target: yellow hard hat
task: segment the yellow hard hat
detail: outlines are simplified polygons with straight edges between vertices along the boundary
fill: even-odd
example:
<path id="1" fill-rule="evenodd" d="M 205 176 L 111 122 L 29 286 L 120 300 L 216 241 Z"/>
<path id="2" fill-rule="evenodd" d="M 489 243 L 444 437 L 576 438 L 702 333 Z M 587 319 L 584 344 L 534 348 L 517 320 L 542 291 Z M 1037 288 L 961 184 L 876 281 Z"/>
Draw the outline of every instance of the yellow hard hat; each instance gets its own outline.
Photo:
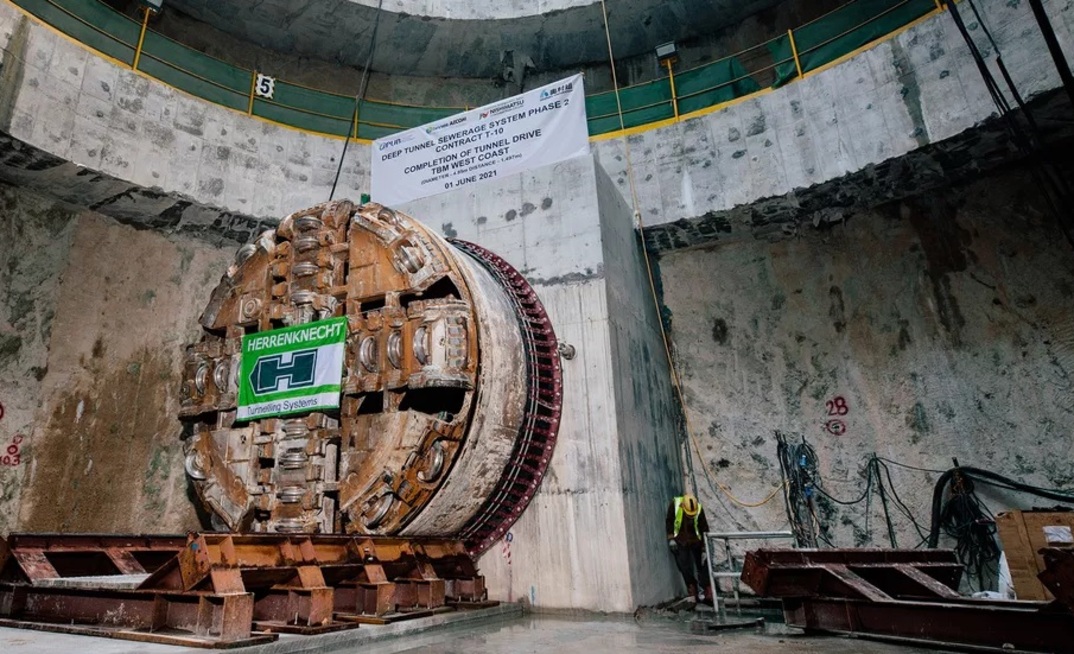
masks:
<path id="1" fill-rule="evenodd" d="M 686 515 L 692 517 L 696 516 L 700 510 L 700 506 L 696 498 L 691 494 L 685 494 L 683 497 L 681 506 Z"/>

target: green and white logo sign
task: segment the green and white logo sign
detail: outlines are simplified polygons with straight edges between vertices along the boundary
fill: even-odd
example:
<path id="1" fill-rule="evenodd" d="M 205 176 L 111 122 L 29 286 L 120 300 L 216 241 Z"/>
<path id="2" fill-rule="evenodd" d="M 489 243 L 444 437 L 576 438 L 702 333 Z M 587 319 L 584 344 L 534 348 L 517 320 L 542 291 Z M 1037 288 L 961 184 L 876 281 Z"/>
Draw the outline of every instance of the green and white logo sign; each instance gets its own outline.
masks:
<path id="1" fill-rule="evenodd" d="M 260 418 L 339 407 L 344 357 L 344 347 L 347 331 L 347 317 L 341 317 L 282 329 L 246 335 L 242 340 L 242 347 L 237 418 L 241 420 Z"/>

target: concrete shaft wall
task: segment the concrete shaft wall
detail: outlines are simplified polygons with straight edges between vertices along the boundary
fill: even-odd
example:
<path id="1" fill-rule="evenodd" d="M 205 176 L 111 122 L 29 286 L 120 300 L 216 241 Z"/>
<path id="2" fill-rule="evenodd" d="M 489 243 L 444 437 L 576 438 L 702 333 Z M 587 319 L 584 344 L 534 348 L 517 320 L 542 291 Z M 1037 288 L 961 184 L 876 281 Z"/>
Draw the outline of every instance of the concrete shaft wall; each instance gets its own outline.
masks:
<path id="1" fill-rule="evenodd" d="M 631 213 L 591 157 L 581 157 L 486 184 L 480 194 L 462 190 L 408 203 L 400 208 L 451 237 L 473 241 L 499 254 L 526 276 L 545 305 L 559 340 L 574 346 L 578 356 L 564 362 L 563 416 L 555 452 L 540 490 L 513 529 L 509 556 L 496 545 L 478 562 L 494 598 L 526 601 L 540 608 L 581 609 L 622 612 L 672 596 L 677 577 L 663 537 L 663 513 L 681 478 L 675 442 L 674 410 L 653 300 L 648 294 L 639 243 L 635 240 Z"/>
<path id="2" fill-rule="evenodd" d="M 1070 430 L 1068 323 L 1070 270 L 1049 231 L 1014 219 L 1037 211 L 1017 182 L 985 187 L 939 204 L 916 202 L 896 212 L 848 211 L 846 224 L 774 244 L 765 239 L 795 233 L 768 213 L 794 209 L 802 192 L 969 132 L 994 111 L 949 17 L 937 16 L 858 56 L 803 81 L 710 114 L 638 135 L 596 142 L 597 164 L 586 158 L 405 207 L 447 235 L 468 238 L 506 257 L 535 284 L 561 337 L 582 353 L 566 365 L 569 388 L 561 442 L 544 488 L 517 526 L 511 567 L 494 549 L 482 562 L 496 594 L 545 606 L 621 610 L 668 594 L 676 576 L 658 538 L 664 502 L 679 484 L 670 442 L 672 410 L 630 220 L 632 178 L 642 214 L 661 249 L 734 241 L 728 248 L 670 253 L 661 262 L 677 357 L 686 377 L 690 424 L 710 466 L 743 499 L 758 500 L 773 486 L 773 430 L 804 434 L 817 444 L 833 492 L 857 488 L 857 466 L 871 450 L 941 468 L 956 449 L 1011 463 L 1015 473 L 1048 486 L 1069 482 L 1063 435 Z M 25 193 L 4 191 L 13 208 L 0 224 L 17 244 L 35 248 L 32 257 L 5 250 L 4 322 L 0 322 L 0 364 L 5 374 L 0 444 L 24 434 L 31 464 L 0 471 L 0 508 L 22 492 L 19 529 L 173 530 L 194 524 L 182 488 L 173 396 L 179 345 L 193 337 L 194 317 L 233 250 L 120 226 L 89 213 L 75 214 Z M 279 127 L 196 100 L 98 57 L 4 4 L 0 4 L 0 130 L 57 158 L 32 159 L 7 151 L 2 162 L 25 180 L 107 216 L 168 232 L 192 229 L 218 239 L 243 239 L 233 219 L 277 217 L 328 198 L 343 142 Z M 979 1 L 1022 93 L 1030 97 L 1058 85 L 1025 2 Z M 778 502 L 752 512 L 717 509 L 721 496 L 708 494 L 712 513 L 737 527 L 769 527 L 782 522 Z M 351 147 L 336 197 L 368 189 L 369 147 Z M 825 516 L 843 542 L 868 542 L 852 509 L 843 520 L 833 509 Z M 1064 46 L 1071 42 L 1074 0 L 1046 2 Z M 823 433 L 829 403 L 847 407 L 845 434 Z M 145 469 L 117 487 L 117 468 Z M 146 429 L 136 441 L 123 441 L 131 425 Z M 916 507 L 925 490 L 906 490 Z M 906 472 L 908 487 L 927 479 Z M 997 192 L 987 204 L 973 197 Z"/>
<path id="3" fill-rule="evenodd" d="M 0 190 L 4 209 L 0 221 L 0 361 L 0 403 L 5 407 L 0 423 L 0 442 L 7 448 L 18 440 L 19 460 L 0 467 L 0 530 L 179 533 L 198 526 L 182 463 L 181 427 L 176 418 L 183 346 L 199 333 L 196 320 L 211 290 L 233 256 L 233 248 L 217 249 L 199 242 L 180 242 L 151 231 L 138 231 L 89 212 L 75 212 L 40 197 L 4 186 Z"/>
<path id="4" fill-rule="evenodd" d="M 873 453 L 919 468 L 946 470 L 957 460 L 1045 487 L 1069 487 L 1074 481 L 1071 434 L 1074 423 L 1074 256 L 1055 225 L 1028 173 L 1017 172 L 981 180 L 972 185 L 854 215 L 844 223 L 800 239 L 772 244 L 753 241 L 669 254 L 660 263 L 676 358 L 682 372 L 691 432 L 704 454 L 696 473 L 713 529 L 768 530 L 788 524 L 781 497 L 758 509 L 737 508 L 706 479 L 706 470 L 745 502 L 760 501 L 780 482 L 774 433 L 806 438 L 817 450 L 825 486 L 837 499 L 852 500 L 865 491 L 864 465 Z M 871 520 L 865 518 L 866 505 L 840 506 L 818 496 L 819 516 L 838 546 L 888 545 L 879 499 L 874 495 Z M 927 531 L 934 474 L 892 467 L 895 488 Z M 996 495 L 980 488 L 993 512 L 1051 503 L 1030 496 Z M 910 547 L 921 541 L 907 518 L 892 509 L 900 545 Z"/>
<path id="5" fill-rule="evenodd" d="M 944 13 L 817 75 L 706 115 L 629 137 L 596 141 L 593 151 L 624 197 L 631 200 L 627 162 L 631 163 L 644 223 L 660 228 L 659 247 L 696 245 L 740 235 L 781 235 L 788 227 L 772 215 L 794 214 L 803 190 L 888 161 L 968 131 L 995 113 L 966 45 Z M 96 210 L 107 215 L 136 213 L 174 228 L 177 203 L 188 201 L 256 218 L 274 218 L 328 198 L 342 148 L 341 140 L 298 132 L 205 103 L 106 61 L 33 21 L 6 2 L 0 5 L 0 44 L 6 49 L 0 85 L 0 130 L 53 155 L 158 192 L 148 198 L 118 190 L 95 201 Z M 1059 85 L 1038 31 L 1026 3 L 980 0 L 980 5 L 1022 94 L 1028 98 Z M 349 149 L 337 195 L 355 196 L 368 187 L 370 147 L 357 143 Z M 1074 0 L 1045 1 L 1061 42 L 1073 45 Z M 990 52 L 979 26 L 972 30 L 980 46 Z"/>
<path id="6" fill-rule="evenodd" d="M 502 255 L 528 277 L 545 304 L 560 339 L 575 346 L 578 357 L 565 363 L 564 414 L 554 460 L 540 492 L 514 529 L 513 558 L 509 567 L 497 546 L 480 562 L 495 598 L 524 599 L 539 607 L 623 611 L 670 597 L 677 579 L 663 541 L 663 510 L 681 480 L 667 368 L 630 211 L 589 156 L 501 180 L 480 197 L 460 191 L 401 207 L 447 235 L 471 240 Z M 5 215 L 0 230 L 17 247 L 4 250 L 3 320 L 0 324 L 0 398 L 7 412 L 0 422 L 0 443 L 22 436 L 20 463 L 0 468 L 1 504 L 8 529 L 55 531 L 174 532 L 198 527 L 183 471 L 177 397 L 182 345 L 197 338 L 196 318 L 234 250 L 132 229 L 91 213 L 74 213 L 36 196 L 4 187 Z"/>

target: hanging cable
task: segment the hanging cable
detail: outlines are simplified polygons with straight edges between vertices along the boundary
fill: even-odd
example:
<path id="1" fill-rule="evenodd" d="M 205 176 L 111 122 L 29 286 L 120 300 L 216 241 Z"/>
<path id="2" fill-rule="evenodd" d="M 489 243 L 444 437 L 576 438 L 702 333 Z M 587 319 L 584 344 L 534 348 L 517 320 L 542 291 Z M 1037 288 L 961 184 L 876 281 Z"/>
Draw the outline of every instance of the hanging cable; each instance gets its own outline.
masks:
<path id="1" fill-rule="evenodd" d="M 942 0 L 967 46 L 1003 123 L 1015 146 L 1023 156 L 1029 160 L 1031 173 L 1042 193 L 1056 222 L 1069 244 L 1074 248 L 1074 233 L 1068 221 L 1068 216 L 1074 213 L 1071 203 L 1072 189 L 1067 181 L 1042 154 L 1042 141 L 1039 129 L 1031 112 L 1018 91 L 1003 61 L 998 46 L 985 26 L 983 30 L 996 54 L 996 63 L 1010 92 L 1028 125 L 1028 131 L 1015 119 L 1010 105 L 988 67 L 983 55 L 966 27 L 957 4 L 951 0 Z M 973 0 L 967 0 L 980 25 L 984 24 Z"/>
<path id="2" fill-rule="evenodd" d="M 779 484 L 765 498 L 758 502 L 744 501 L 735 496 L 728 487 L 720 483 L 709 468 L 691 429 L 690 422 L 680 378 L 672 354 L 669 337 L 662 316 L 662 308 L 657 290 L 648 247 L 644 235 L 644 224 L 639 206 L 635 173 L 633 165 L 629 138 L 623 138 L 626 169 L 636 232 L 641 244 L 649 286 L 656 312 L 659 329 L 670 373 L 672 388 L 678 403 L 686 435 L 683 456 L 693 493 L 697 493 L 698 485 L 691 446 L 695 452 L 708 482 L 734 504 L 744 508 L 755 508 L 766 504 L 776 497 L 785 486 Z M 625 124 L 606 4 L 604 0 L 600 0 L 614 92 L 621 132 L 626 130 Z M 728 514 L 738 521 L 728 509 Z"/>
<path id="3" fill-rule="evenodd" d="M 340 177 L 352 134 L 356 135 L 360 103 L 364 97 L 373 55 L 382 12 L 383 0 L 379 0 L 377 7 L 367 56 L 361 80 L 355 96 L 354 108 L 348 130 L 344 140 L 344 144 L 330 193 L 329 202 L 333 199 Z"/>

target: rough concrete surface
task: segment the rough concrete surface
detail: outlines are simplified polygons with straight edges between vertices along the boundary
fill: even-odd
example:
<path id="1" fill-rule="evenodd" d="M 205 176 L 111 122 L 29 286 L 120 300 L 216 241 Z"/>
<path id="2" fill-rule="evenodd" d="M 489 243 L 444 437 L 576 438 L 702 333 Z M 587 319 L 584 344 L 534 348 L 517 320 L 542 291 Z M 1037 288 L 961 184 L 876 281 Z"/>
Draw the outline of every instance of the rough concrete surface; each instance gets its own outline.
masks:
<path id="1" fill-rule="evenodd" d="M 6 186 L 0 186 L 0 272 L 0 447 L 5 448 L 0 454 L 0 531 L 7 532 L 18 527 L 19 493 L 25 471 L 33 455 L 31 436 L 40 407 L 43 382 L 48 372 L 49 350 L 65 261 L 71 249 L 78 214 L 48 199 L 28 194 Z"/>
<path id="2" fill-rule="evenodd" d="M 626 536 L 630 555 L 632 593 L 635 605 L 648 605 L 667 599 L 668 587 L 666 535 L 662 523 L 669 499 L 681 493 L 682 468 L 679 464 L 679 409 L 672 390 L 667 353 L 660 332 L 660 320 L 641 244 L 632 213 L 602 169 L 597 166 L 597 192 L 600 205 L 608 316 L 617 426 Z M 672 573 L 670 582 L 677 587 L 678 577 Z"/>
<path id="3" fill-rule="evenodd" d="M 700 445 L 704 467 L 743 501 L 758 502 L 780 482 L 774 433 L 806 438 L 817 450 L 825 487 L 835 497 L 850 501 L 864 491 L 863 467 L 872 452 L 920 468 L 946 470 L 953 458 L 1041 486 L 1067 488 L 1074 482 L 1071 434 L 1074 422 L 1074 259 L 1027 172 L 1016 171 L 853 216 L 824 230 L 782 243 L 744 242 L 662 256 L 660 268 L 676 359 L 682 373 L 691 433 Z M 695 471 L 713 530 L 772 530 L 788 524 L 780 497 L 758 509 L 738 508 L 714 490 L 701 468 Z M 818 497 L 819 516 L 837 546 L 888 544 L 877 497 L 867 522 L 863 504 L 845 508 Z M 934 473 L 893 468 L 894 487 L 927 530 Z M 1028 497 L 984 493 L 993 512 L 1048 502 Z M 900 545 L 912 547 L 921 539 L 904 516 L 894 513 Z"/>
<path id="4" fill-rule="evenodd" d="M 810 189 L 829 181 L 836 181 L 824 199 L 831 206 L 871 207 L 869 186 L 885 186 L 889 176 L 868 174 L 874 166 L 890 166 L 910 153 L 976 129 L 996 111 L 969 51 L 948 13 L 940 14 L 834 67 L 774 91 L 737 103 L 720 111 L 628 137 L 598 141 L 593 145 L 599 161 L 629 199 L 631 168 L 645 225 L 661 227 L 667 235 L 656 242 L 661 247 L 687 247 L 740 236 L 779 237 L 787 226 L 809 228 L 812 221 L 824 221 L 823 206 L 811 206 Z M 1027 2 L 977 1 L 1021 95 L 1029 99 L 1058 86 L 1058 76 L 1050 61 Z M 1072 3 L 1067 0 L 1044 2 L 1061 43 L 1071 43 Z M 917 175 L 952 166 L 950 159 L 969 156 L 965 149 L 919 162 Z M 972 37 L 988 58 L 994 75 L 1002 80 L 981 26 L 968 18 Z M 977 147 L 971 155 L 980 158 L 1010 150 L 1010 141 L 999 139 L 989 148 Z M 838 182 L 846 175 L 862 172 L 865 191 L 858 195 Z"/>
<path id="5" fill-rule="evenodd" d="M 678 583 L 662 534 L 666 498 L 678 479 L 670 392 L 651 299 L 646 302 L 641 259 L 633 233 L 631 213 L 591 156 L 584 156 L 488 183 L 479 194 L 464 189 L 411 202 L 400 208 L 449 236 L 472 241 L 501 255 L 533 284 L 551 319 L 559 341 L 576 347 L 577 357 L 563 361 L 563 414 L 555 452 L 539 492 L 512 530 L 510 565 L 505 551 L 497 545 L 478 561 L 493 597 L 545 607 L 627 612 L 639 604 L 668 599 Z"/>
<path id="6" fill-rule="evenodd" d="M 0 421 L 0 433 L 6 446 L 16 434 L 22 435 L 20 462 L 0 472 L 12 478 L 3 495 L 10 500 L 4 530 L 111 532 L 178 532 L 198 526 L 183 470 L 177 397 L 182 348 L 196 333 L 196 320 L 207 296 L 233 255 L 231 248 L 221 250 L 199 242 L 174 242 L 154 232 L 134 230 L 88 212 L 74 213 L 25 192 L 5 187 L 3 228 L 17 248 L 2 248 L 9 281 L 0 287 L 7 314 L 0 330 L 7 354 L 0 357 L 4 375 L 0 399 L 11 412 Z"/>
<path id="7" fill-rule="evenodd" d="M 627 161 L 631 166 L 645 225 L 666 227 L 668 247 L 701 246 L 733 234 L 780 236 L 788 223 L 794 228 L 828 220 L 801 191 L 877 166 L 893 167 L 909 153 L 972 131 L 996 113 L 966 46 L 946 14 L 938 15 L 836 66 L 801 81 L 708 114 L 632 136 L 596 141 L 592 148 L 624 197 L 631 200 Z M 288 130 L 196 99 L 108 62 L 31 21 L 10 5 L 0 3 L 0 44 L 7 48 L 0 97 L 10 98 L 10 123 L 0 125 L 1 130 L 60 159 L 37 164 L 39 176 L 69 160 L 91 171 L 152 190 L 155 194 L 129 194 L 129 186 L 94 202 L 102 214 L 139 214 L 147 224 L 173 218 L 179 201 L 183 212 L 205 206 L 255 219 L 272 219 L 328 198 L 342 148 L 340 140 Z M 1040 65 L 1048 56 L 1026 3 L 983 0 L 979 3 L 1021 93 L 1030 99 L 1060 85 L 1054 67 Z M 355 143 L 347 155 L 337 196 L 356 196 L 368 187 L 370 146 Z M 1045 1 L 1061 42 L 1070 41 L 1074 0 Z M 974 39 L 990 53 L 980 26 L 973 28 Z M 1000 153 L 974 151 L 974 156 L 1010 156 L 1005 147 Z M 867 193 L 849 204 L 869 207 Z M 732 212 L 759 203 L 761 210 Z"/>

